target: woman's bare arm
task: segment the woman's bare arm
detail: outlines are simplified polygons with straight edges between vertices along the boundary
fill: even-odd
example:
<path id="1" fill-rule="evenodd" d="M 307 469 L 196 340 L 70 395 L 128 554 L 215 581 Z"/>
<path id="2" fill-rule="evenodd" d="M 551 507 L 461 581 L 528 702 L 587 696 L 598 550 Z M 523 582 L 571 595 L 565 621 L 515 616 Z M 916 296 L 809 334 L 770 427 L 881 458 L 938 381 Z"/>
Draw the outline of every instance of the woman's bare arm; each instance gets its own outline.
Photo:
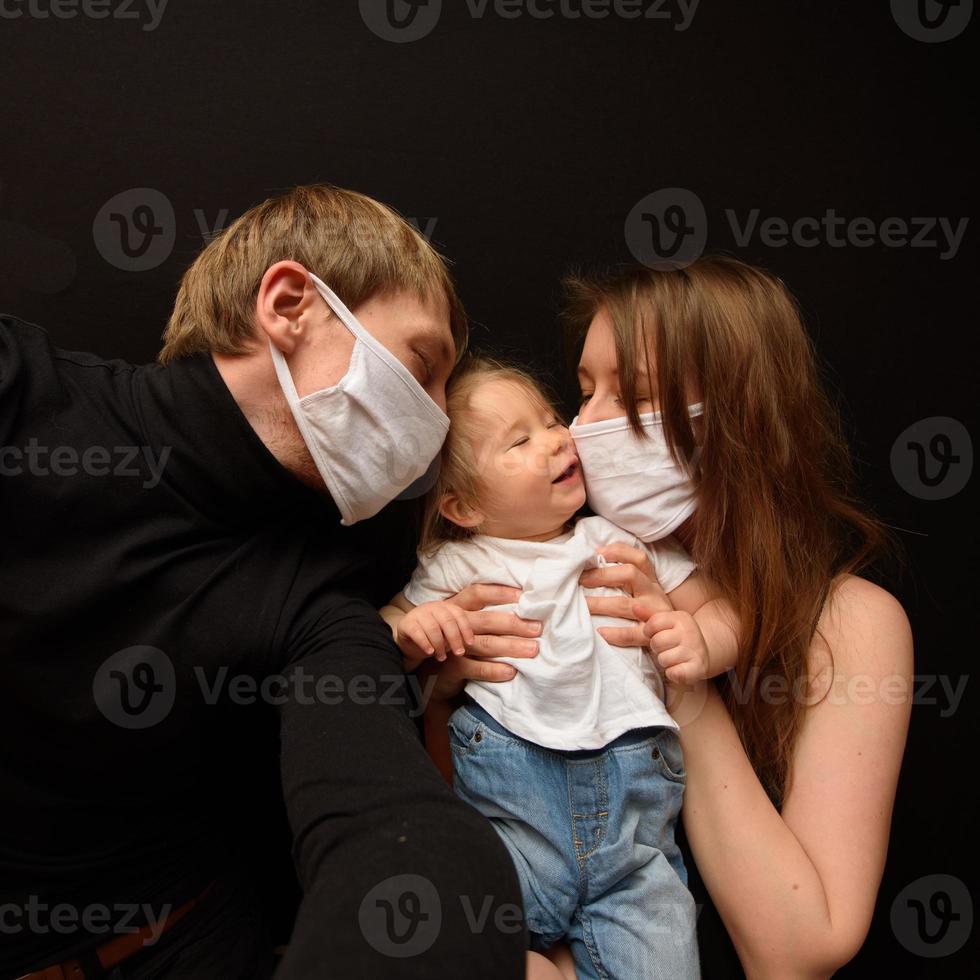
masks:
<path id="1" fill-rule="evenodd" d="M 854 956 L 866 937 L 883 869 L 895 792 L 908 727 L 911 697 L 912 639 L 905 612 L 889 593 L 853 576 L 841 583 L 820 627 L 833 655 L 833 681 L 825 698 L 808 708 L 794 753 L 794 778 L 780 814 L 769 800 L 745 754 L 728 711 L 710 682 L 682 694 L 670 706 L 679 722 L 688 775 L 683 820 L 698 868 L 729 932 L 749 978 L 827 978 Z"/>

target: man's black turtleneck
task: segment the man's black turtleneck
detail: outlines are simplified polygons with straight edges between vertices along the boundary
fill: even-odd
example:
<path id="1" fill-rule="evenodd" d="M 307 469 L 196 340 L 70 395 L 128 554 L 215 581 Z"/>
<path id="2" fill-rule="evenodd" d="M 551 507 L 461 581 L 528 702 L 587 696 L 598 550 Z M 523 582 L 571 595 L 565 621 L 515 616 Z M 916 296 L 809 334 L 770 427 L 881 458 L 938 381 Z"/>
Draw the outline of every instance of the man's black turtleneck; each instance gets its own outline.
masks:
<path id="1" fill-rule="evenodd" d="M 521 933 L 474 930 L 465 913 L 491 894 L 497 904 L 520 901 L 514 873 L 492 829 L 453 796 L 426 757 L 413 719 L 417 708 L 388 629 L 374 611 L 406 582 L 414 559 L 412 504 L 394 504 L 373 520 L 344 528 L 334 502 L 301 484 L 277 462 L 246 421 L 208 354 L 165 365 L 136 366 L 55 349 L 42 329 L 11 317 L 0 317 L 0 927 L 0 977 L 57 961 L 94 940 L 91 931 L 52 929 L 40 907 L 176 907 L 221 873 L 231 829 L 241 823 L 250 739 L 278 711 L 283 793 L 294 840 L 293 855 L 305 896 L 284 975 L 386 976 L 395 964 L 358 918 L 361 899 L 373 885 L 403 873 L 433 881 L 442 900 L 439 940 L 412 960 L 416 976 L 489 976 L 522 976 Z M 449 897 L 469 892 L 466 904 Z"/>

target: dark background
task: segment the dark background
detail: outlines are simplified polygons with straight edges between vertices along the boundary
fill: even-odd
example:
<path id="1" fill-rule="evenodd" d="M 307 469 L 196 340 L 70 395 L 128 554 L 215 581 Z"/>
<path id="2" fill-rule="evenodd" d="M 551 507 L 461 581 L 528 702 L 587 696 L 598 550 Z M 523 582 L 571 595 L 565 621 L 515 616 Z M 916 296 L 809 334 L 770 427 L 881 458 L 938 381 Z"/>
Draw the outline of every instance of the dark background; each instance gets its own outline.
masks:
<path id="1" fill-rule="evenodd" d="M 367 192 L 432 228 L 431 240 L 453 260 L 462 295 L 476 323 L 474 342 L 527 360 L 550 377 L 574 405 L 556 324 L 559 277 L 574 266 L 631 258 L 624 222 L 637 201 L 663 188 L 685 188 L 705 206 L 708 251 L 724 251 L 777 272 L 799 298 L 831 384 L 839 394 L 867 499 L 902 538 L 910 568 L 891 584 L 912 618 L 920 684 L 876 917 L 864 950 L 839 976 L 974 976 L 957 936 L 970 930 L 975 801 L 975 685 L 967 682 L 976 655 L 977 539 L 973 482 L 942 500 L 909 477 L 906 428 L 925 419 L 920 431 L 947 433 L 956 456 L 945 487 L 967 481 L 973 450 L 950 419 L 974 431 L 976 235 L 972 220 L 954 257 L 940 247 L 765 244 L 757 234 L 743 247 L 733 234 L 725 214 L 821 218 L 831 207 L 845 219 L 969 218 L 977 119 L 968 89 L 976 22 L 944 43 L 924 43 L 903 30 L 887 4 L 701 2 L 683 31 L 676 0 L 661 8 L 675 20 L 550 17 L 472 16 L 464 0 L 448 0 L 431 34 L 405 44 L 383 40 L 369 29 L 355 0 L 250 2 L 171 0 L 154 29 L 144 0 L 123 12 L 141 19 L 38 16 L 0 17 L 0 309 L 46 326 L 60 346 L 145 362 L 154 358 L 181 274 L 205 242 L 201 227 L 221 226 L 278 189 L 323 180 Z M 151 202 L 159 231 L 141 271 L 120 257 L 118 227 L 95 218 L 117 194 L 116 212 Z M 945 892 L 959 919 L 939 943 L 914 934 L 905 898 L 924 900 Z M 955 712 L 942 693 L 939 678 L 967 688 Z"/>

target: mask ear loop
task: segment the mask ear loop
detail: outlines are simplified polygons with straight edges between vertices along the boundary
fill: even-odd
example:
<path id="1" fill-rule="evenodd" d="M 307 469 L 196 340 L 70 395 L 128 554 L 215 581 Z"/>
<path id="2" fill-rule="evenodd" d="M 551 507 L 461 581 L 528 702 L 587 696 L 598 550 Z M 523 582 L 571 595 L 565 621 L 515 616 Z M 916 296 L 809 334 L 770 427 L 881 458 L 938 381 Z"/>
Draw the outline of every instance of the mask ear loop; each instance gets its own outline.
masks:
<path id="1" fill-rule="evenodd" d="M 270 337 L 269 343 L 272 360 L 277 376 L 290 404 L 299 404 L 300 399 L 287 363 L 283 354 L 277 347 Z"/>
<path id="2" fill-rule="evenodd" d="M 313 459 L 317 469 L 341 512 L 342 523 L 349 521 L 353 512 L 350 505 L 335 479 L 331 468 L 324 459 L 318 448 L 316 440 L 301 409 L 301 402 L 285 357 L 270 338 L 270 352 L 274 367 L 292 416 L 299 430 L 305 446 Z"/>

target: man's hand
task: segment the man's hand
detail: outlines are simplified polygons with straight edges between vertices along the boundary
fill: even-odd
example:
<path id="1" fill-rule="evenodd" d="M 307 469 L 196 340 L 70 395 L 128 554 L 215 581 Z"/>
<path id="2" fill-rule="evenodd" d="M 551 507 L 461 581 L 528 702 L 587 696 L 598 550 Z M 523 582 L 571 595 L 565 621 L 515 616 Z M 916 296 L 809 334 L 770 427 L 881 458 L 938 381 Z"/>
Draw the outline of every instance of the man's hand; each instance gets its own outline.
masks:
<path id="1" fill-rule="evenodd" d="M 485 606 L 517 602 L 522 594 L 519 588 L 489 584 L 478 584 L 467 587 L 446 601 L 465 611 L 473 639 L 465 643 L 465 654 L 436 664 L 429 657 L 418 672 L 425 677 L 434 672 L 437 680 L 429 696 L 434 700 L 449 700 L 460 693 L 468 680 L 500 682 L 512 679 L 518 672 L 510 664 L 495 662 L 495 657 L 528 658 L 538 655 L 538 644 L 535 638 L 541 635 L 541 622 L 523 619 L 512 612 L 483 611 Z"/>

